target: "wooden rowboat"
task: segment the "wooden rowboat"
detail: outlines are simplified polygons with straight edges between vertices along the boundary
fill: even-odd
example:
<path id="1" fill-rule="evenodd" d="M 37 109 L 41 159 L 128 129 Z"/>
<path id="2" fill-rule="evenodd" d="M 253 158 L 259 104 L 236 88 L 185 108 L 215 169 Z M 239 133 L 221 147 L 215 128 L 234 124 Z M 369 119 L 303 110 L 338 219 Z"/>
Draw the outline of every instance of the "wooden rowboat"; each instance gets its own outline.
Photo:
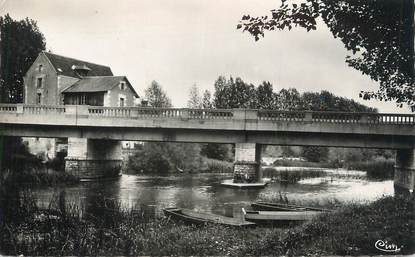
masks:
<path id="1" fill-rule="evenodd" d="M 224 225 L 228 226 L 243 227 L 253 227 L 257 225 L 255 223 L 244 220 L 243 217 L 239 218 L 233 218 L 215 214 L 211 213 L 206 213 L 196 212 L 191 210 L 178 208 L 167 208 L 163 210 L 164 214 L 168 217 L 188 223 L 195 224 L 202 224 L 211 223 Z"/>
<path id="2" fill-rule="evenodd" d="M 245 211 L 243 208 L 242 210 L 244 214 L 245 220 L 256 222 L 263 222 L 286 221 L 303 221 L 310 220 L 318 215 L 322 213 L 323 212 L 317 211 L 288 211 L 290 212 L 284 211 Z"/>
<path id="3" fill-rule="evenodd" d="M 311 207 L 307 206 L 294 205 L 278 203 L 262 202 L 255 202 L 251 204 L 252 208 L 257 211 L 308 211 L 331 212 L 331 210 L 322 208 Z"/>

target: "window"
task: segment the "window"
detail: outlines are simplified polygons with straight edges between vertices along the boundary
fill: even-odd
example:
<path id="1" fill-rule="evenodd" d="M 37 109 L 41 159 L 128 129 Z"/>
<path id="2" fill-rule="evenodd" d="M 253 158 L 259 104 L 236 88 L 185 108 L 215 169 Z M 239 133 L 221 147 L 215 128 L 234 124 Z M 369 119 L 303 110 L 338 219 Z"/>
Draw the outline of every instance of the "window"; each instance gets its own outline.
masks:
<path id="1" fill-rule="evenodd" d="M 44 79 L 40 78 L 37 78 L 37 88 L 41 88 L 42 87 L 42 83 L 43 81 L 42 80 Z"/>
<path id="2" fill-rule="evenodd" d="M 120 82 L 120 88 L 121 90 L 125 90 L 125 82 Z"/>
<path id="3" fill-rule="evenodd" d="M 41 64 L 39 64 L 38 68 L 38 72 L 41 72 L 43 68 L 43 65 Z"/>
<path id="4" fill-rule="evenodd" d="M 120 102 L 119 106 L 122 107 L 126 106 L 125 105 L 125 99 L 124 98 L 120 98 Z"/>
<path id="5" fill-rule="evenodd" d="M 42 99 L 42 94 L 41 93 L 37 93 L 37 103 L 39 106 L 42 102 L 41 103 Z"/>

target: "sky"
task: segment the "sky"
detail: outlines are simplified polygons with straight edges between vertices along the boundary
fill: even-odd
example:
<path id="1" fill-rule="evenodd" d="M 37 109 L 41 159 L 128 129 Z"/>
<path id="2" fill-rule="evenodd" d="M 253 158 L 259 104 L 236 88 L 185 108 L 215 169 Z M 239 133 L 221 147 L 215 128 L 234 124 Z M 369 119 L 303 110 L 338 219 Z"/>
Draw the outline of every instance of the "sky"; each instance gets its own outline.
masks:
<path id="1" fill-rule="evenodd" d="M 244 14 L 259 15 L 268 15 L 270 10 L 278 7 L 281 0 L 85 0 L 0 0 L 0 15 L 8 13 L 16 20 L 28 17 L 37 21 L 40 30 L 46 38 L 47 49 L 54 53 L 82 60 L 110 66 L 115 75 L 126 75 L 140 96 L 144 96 L 144 90 L 154 79 L 161 84 L 176 107 L 186 107 L 190 87 L 195 84 L 203 91 L 207 89 L 213 92 L 213 85 L 219 75 L 241 77 L 244 81 L 257 85 L 263 81 L 268 81 L 272 83 L 276 92 L 283 88 L 295 87 L 299 92 L 328 90 L 336 95 L 354 99 L 369 106 L 378 108 L 380 112 L 408 112 L 410 110 L 398 108 L 391 102 L 364 101 L 357 96 L 361 90 L 377 90 L 377 84 L 359 72 L 347 66 L 344 59 L 348 54 L 339 39 L 335 39 L 322 21 L 317 30 L 309 33 L 302 29 L 272 32 L 267 33 L 264 38 L 256 42 L 253 37 L 236 29 L 238 22 Z"/>

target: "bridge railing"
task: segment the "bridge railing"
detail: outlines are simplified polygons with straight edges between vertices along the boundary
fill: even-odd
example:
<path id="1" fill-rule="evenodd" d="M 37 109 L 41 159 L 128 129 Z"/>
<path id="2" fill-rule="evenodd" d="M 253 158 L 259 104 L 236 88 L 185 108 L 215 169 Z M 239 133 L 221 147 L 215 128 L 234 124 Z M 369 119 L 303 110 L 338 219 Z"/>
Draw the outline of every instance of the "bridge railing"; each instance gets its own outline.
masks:
<path id="1" fill-rule="evenodd" d="M 87 109 L 87 114 L 92 116 L 96 116 L 115 117 L 131 117 L 132 115 L 131 116 L 132 111 L 130 110 L 133 108 L 124 108 L 120 107 L 118 108 L 116 107 L 112 108 L 100 107 L 92 106 L 88 106 Z"/>
<path id="2" fill-rule="evenodd" d="M 232 110 L 218 109 L 187 109 L 189 113 L 189 118 L 192 119 L 232 119 L 234 115 Z"/>
<path id="3" fill-rule="evenodd" d="M 177 108 L 162 108 L 140 107 L 105 107 L 81 105 L 77 106 L 71 105 L 53 106 L 43 105 L 5 104 L 0 104 L 0 113 L 11 113 L 35 115 L 50 114 L 79 115 L 95 117 L 113 117 L 139 119 L 142 118 L 169 118 L 210 120 L 208 119 L 223 120 L 242 119 L 264 121 L 284 121 L 326 123 L 345 123 L 368 124 L 382 124 L 415 125 L 415 114 L 367 113 L 337 112 L 288 111 L 262 110 L 232 109 L 199 109 Z"/>
<path id="4" fill-rule="evenodd" d="M 415 115 L 407 114 L 381 114 L 383 113 L 374 114 L 370 113 L 372 114 L 367 114 L 368 120 L 367 122 L 373 124 L 404 124 L 402 125 L 409 124 L 415 124 Z"/>
<path id="5" fill-rule="evenodd" d="M 306 121 L 313 122 L 336 123 L 353 123 L 386 124 L 410 124 L 415 125 L 415 115 L 411 114 L 395 114 L 373 113 L 363 113 L 341 112 L 332 112 L 294 111 L 284 111 L 262 110 L 258 110 L 258 119 L 266 121 Z"/>
<path id="6" fill-rule="evenodd" d="M 366 123 L 367 121 L 366 116 L 368 114 L 362 113 L 358 113 L 336 112 L 310 112 L 311 116 L 311 121 L 316 122 L 337 123 Z"/>
<path id="7" fill-rule="evenodd" d="M 232 119 L 233 114 L 232 110 L 208 109 L 197 109 L 175 108 L 160 108 L 138 107 L 88 107 L 88 113 L 93 116 L 123 117 L 138 118 L 179 118 L 202 119 Z"/>
<path id="8" fill-rule="evenodd" d="M 16 112 L 17 110 L 17 106 L 14 104 L 0 104 L 0 112 Z"/>
<path id="9" fill-rule="evenodd" d="M 23 108 L 23 113 L 34 114 L 64 114 L 66 109 L 65 110 L 65 106 L 59 106 L 39 105 L 24 105 Z"/>
<path id="10" fill-rule="evenodd" d="M 305 112 L 295 111 L 283 111 L 263 110 L 258 110 L 258 119 L 260 120 L 273 121 L 304 121 L 306 118 L 306 114 Z"/>
<path id="11" fill-rule="evenodd" d="M 17 113 L 34 114 L 61 114 L 65 113 L 66 107 L 64 106 L 41 105 L 34 105 L 12 104 L 0 104 L 0 112 L 13 112 Z"/>

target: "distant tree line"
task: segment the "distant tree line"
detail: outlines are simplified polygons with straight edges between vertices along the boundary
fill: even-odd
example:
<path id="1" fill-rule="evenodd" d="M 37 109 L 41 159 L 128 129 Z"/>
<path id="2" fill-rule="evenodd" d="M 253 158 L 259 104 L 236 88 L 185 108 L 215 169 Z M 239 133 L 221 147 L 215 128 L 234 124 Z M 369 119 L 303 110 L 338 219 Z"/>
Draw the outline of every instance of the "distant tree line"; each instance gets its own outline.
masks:
<path id="1" fill-rule="evenodd" d="M 230 77 L 227 79 L 223 76 L 219 76 L 214 85 L 213 99 L 209 99 L 211 94 L 209 91 L 205 91 L 203 99 L 200 98 L 200 94 L 195 92 L 195 87 L 193 87 L 190 96 L 189 107 L 194 107 L 190 104 L 195 102 L 202 103 L 202 108 L 208 106 L 220 109 L 223 108 L 240 108 L 263 109 L 275 110 L 298 111 L 308 110 L 313 111 L 333 111 L 356 112 L 377 112 L 377 110 L 347 98 L 336 96 L 328 91 L 299 93 L 297 89 L 293 88 L 283 88 L 275 92 L 273 86 L 270 82 L 265 81 L 256 86 L 251 83 L 247 83 L 238 77 L 236 78 Z M 199 100 L 194 99 L 199 95 Z"/>

